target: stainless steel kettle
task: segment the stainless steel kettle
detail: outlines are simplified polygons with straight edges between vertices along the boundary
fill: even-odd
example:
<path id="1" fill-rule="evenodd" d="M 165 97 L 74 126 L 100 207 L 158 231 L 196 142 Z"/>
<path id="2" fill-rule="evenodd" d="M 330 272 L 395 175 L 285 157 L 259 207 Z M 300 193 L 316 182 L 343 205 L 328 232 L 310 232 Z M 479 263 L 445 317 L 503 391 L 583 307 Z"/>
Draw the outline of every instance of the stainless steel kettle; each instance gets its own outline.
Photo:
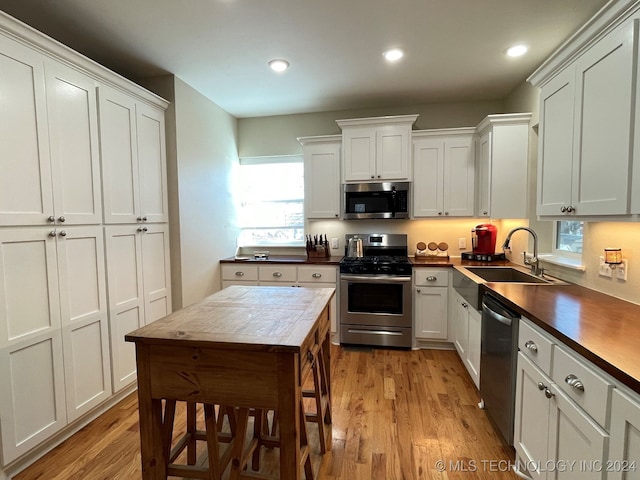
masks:
<path id="1" fill-rule="evenodd" d="M 363 257 L 363 242 L 361 238 L 355 236 L 350 238 L 349 237 L 347 252 L 347 257 Z"/>

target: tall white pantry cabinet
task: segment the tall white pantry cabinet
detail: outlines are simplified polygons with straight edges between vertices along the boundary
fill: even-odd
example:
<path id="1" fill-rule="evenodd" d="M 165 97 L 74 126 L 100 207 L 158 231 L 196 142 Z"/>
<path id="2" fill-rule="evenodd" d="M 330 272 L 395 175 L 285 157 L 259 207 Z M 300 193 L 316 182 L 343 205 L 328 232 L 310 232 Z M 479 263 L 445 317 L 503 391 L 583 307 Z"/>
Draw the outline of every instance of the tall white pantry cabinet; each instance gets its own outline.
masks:
<path id="1" fill-rule="evenodd" d="M 135 353 L 132 345 L 124 343 L 124 334 L 171 312 L 164 122 L 165 101 L 0 12 L 0 223 L 0 479 L 27 461 L 32 451 L 46 449 L 85 422 L 126 386 L 132 388 L 135 380 Z"/>

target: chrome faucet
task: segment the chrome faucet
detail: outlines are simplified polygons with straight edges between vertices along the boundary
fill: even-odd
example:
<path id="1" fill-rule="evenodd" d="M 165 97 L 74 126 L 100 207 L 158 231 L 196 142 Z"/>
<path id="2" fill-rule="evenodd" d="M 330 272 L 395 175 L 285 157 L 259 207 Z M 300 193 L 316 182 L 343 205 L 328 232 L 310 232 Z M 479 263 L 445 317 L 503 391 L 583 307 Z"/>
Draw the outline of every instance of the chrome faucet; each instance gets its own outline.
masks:
<path id="1" fill-rule="evenodd" d="M 530 266 L 531 270 L 531 274 L 538 276 L 542 275 L 543 271 L 539 266 L 538 253 L 538 239 L 537 235 L 534 230 L 528 227 L 522 226 L 513 228 L 508 234 L 502 246 L 502 250 L 510 249 L 509 245 L 511 240 L 512 235 L 517 231 L 522 230 L 528 231 L 532 235 L 533 239 L 533 257 L 527 258 L 526 250 L 524 253 L 523 251 L 524 261 L 524 265 Z"/>

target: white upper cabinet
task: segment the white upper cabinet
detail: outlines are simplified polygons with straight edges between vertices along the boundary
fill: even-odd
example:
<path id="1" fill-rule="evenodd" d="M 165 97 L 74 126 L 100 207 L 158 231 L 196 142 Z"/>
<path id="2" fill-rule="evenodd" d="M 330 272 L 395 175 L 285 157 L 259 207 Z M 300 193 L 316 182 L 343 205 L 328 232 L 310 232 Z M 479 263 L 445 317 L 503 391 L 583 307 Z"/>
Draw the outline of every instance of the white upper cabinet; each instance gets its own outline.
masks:
<path id="1" fill-rule="evenodd" d="M 92 79 L 67 66 L 44 58 L 38 53 L 0 35 L 0 69 L 3 73 L 0 79 L 0 92 L 12 92 L 2 96 L 0 117 L 3 139 L 0 143 L 0 168 L 7 173 L 0 178 L 0 225 L 43 225 L 48 223 L 97 224 L 101 222 L 101 200 L 95 84 Z"/>
<path id="2" fill-rule="evenodd" d="M 528 162 L 529 128 L 530 112 L 520 114 L 492 115 L 485 118 L 478 126 L 479 136 L 477 154 L 476 190 L 477 194 L 476 205 L 476 215 L 480 217 L 503 218 L 523 218 L 527 217 L 528 181 L 527 168 Z"/>
<path id="3" fill-rule="evenodd" d="M 342 128 L 343 176 L 344 182 L 389 181 L 411 180 L 411 137 L 412 125 L 417 120 L 417 115 L 398 116 L 337 120 L 337 124 Z"/>
<path id="4" fill-rule="evenodd" d="M 318 137 L 305 137 L 297 139 L 303 145 L 304 159 L 305 219 L 334 219 L 340 217 L 340 196 L 341 190 L 340 173 L 341 136 L 320 136 Z"/>
<path id="5" fill-rule="evenodd" d="M 474 216 L 475 159 L 474 154 L 474 128 L 464 128 L 462 129 L 433 130 L 413 132 L 413 168 L 414 172 L 413 191 L 413 217 Z"/>
<path id="6" fill-rule="evenodd" d="M 532 84 L 541 86 L 538 177 L 538 197 L 537 214 L 542 216 L 578 215 L 583 216 L 625 215 L 631 213 L 629 179 L 632 173 L 632 154 L 634 123 L 633 115 L 636 98 L 636 74 L 634 70 L 637 56 L 637 19 L 628 19 L 602 37 L 597 39 L 575 59 L 562 67 L 534 74 Z"/>
<path id="7" fill-rule="evenodd" d="M 165 222 L 168 218 L 166 179 L 166 160 L 164 122 L 164 112 L 136 101 L 134 97 L 106 86 L 99 86 L 99 111 L 104 199 L 104 222 L 109 223 Z"/>

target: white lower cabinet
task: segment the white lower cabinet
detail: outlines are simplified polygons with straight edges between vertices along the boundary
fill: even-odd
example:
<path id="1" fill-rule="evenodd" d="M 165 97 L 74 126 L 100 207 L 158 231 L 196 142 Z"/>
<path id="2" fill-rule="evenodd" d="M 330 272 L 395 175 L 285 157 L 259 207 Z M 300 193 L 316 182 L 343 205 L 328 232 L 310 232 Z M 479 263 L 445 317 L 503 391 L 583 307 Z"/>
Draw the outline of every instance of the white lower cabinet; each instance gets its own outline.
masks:
<path id="1" fill-rule="evenodd" d="M 454 292 L 454 301 L 452 314 L 454 334 L 454 345 L 459 355 L 477 388 L 479 388 L 480 370 L 481 336 L 481 313 L 468 304 L 457 292 Z"/>
<path id="2" fill-rule="evenodd" d="M 0 390 L 0 418 L 2 422 L 2 464 L 6 465 L 97 405 L 111 395 L 103 235 L 101 227 L 70 226 L 63 228 L 28 228 L 0 230 L 0 371 L 4 386 Z"/>
<path id="3" fill-rule="evenodd" d="M 132 383 L 136 378 L 136 361 L 134 344 L 124 342 L 124 335 L 171 313 L 169 243 L 168 225 L 163 224 L 151 224 L 142 226 L 133 225 L 105 226 L 107 269 L 107 278 L 109 297 L 109 317 L 114 393 Z"/>
<path id="4" fill-rule="evenodd" d="M 585 360 L 567 352 L 566 348 L 531 326 L 526 319 L 522 319 L 520 332 L 516 394 L 514 444 L 520 464 L 533 479 L 604 479 L 607 471 L 609 439 L 606 422 L 612 384 Z M 601 418 L 602 424 L 595 418 Z"/>
<path id="5" fill-rule="evenodd" d="M 446 340 L 448 336 L 448 299 L 449 269 L 414 268 L 414 337 L 421 340 Z"/>
<path id="6" fill-rule="evenodd" d="M 640 480 L 640 395 L 632 392 L 623 392 L 619 389 L 614 389 L 612 396 L 610 437 L 610 442 L 608 466 L 610 470 L 607 479 L 614 480 Z"/>

